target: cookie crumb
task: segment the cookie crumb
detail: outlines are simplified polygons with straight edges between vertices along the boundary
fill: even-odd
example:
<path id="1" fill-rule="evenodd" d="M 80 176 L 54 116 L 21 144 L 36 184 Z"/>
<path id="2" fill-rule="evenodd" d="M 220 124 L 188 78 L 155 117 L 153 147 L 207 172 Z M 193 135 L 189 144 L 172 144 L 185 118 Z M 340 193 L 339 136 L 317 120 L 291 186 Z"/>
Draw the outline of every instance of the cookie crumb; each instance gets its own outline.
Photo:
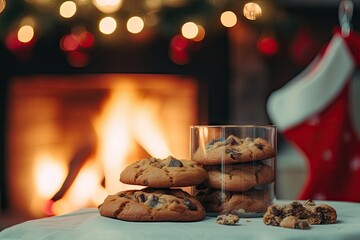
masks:
<path id="1" fill-rule="evenodd" d="M 230 213 L 228 214 L 224 214 L 218 215 L 216 222 L 216 223 L 224 225 L 236 225 L 234 224 L 238 223 L 239 219 L 240 219 L 238 215 L 230 214 Z"/>

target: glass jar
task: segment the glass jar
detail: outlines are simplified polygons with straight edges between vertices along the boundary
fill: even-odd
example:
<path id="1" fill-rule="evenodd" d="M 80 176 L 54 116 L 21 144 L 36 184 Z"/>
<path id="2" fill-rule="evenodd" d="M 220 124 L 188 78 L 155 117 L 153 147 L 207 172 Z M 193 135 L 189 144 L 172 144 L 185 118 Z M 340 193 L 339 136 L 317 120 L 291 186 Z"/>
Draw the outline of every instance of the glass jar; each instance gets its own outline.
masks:
<path id="1" fill-rule="evenodd" d="M 192 192 L 201 202 L 206 210 L 208 216 L 215 216 L 222 214 L 231 213 L 243 216 L 250 217 L 262 216 L 265 212 L 268 206 L 272 204 L 275 198 L 275 183 L 276 175 L 275 168 L 277 152 L 277 131 L 276 126 L 270 125 L 263 126 L 257 125 L 200 125 L 190 127 L 190 153 L 191 159 L 203 167 L 208 173 L 208 177 L 203 183 L 193 187 Z"/>

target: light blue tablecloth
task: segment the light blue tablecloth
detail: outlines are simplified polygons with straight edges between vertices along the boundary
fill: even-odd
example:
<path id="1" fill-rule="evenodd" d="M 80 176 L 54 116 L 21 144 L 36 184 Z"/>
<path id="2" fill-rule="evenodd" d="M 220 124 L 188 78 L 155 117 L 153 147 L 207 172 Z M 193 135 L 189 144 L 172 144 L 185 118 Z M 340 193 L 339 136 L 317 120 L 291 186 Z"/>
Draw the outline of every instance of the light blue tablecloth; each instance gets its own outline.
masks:
<path id="1" fill-rule="evenodd" d="M 179 222 L 129 222 L 107 218 L 100 216 L 97 209 L 84 209 L 65 215 L 28 221 L 11 227 L 0 232 L 0 240 L 19 240 L 23 239 L 40 240 L 85 240 L 98 239 L 102 240 L 115 239 L 127 240 L 140 239 L 152 240 L 173 239 L 179 240 L 183 239 L 192 240 L 206 239 L 223 240 L 237 239 L 272 240 L 289 240 L 293 239 L 306 240 L 331 240 L 360 239 L 360 203 L 334 202 L 322 202 L 318 201 L 315 203 L 323 203 L 328 204 L 334 207 L 338 214 L 338 219 L 335 224 L 327 225 L 314 225 L 308 230 L 289 229 L 278 227 L 268 226 L 263 223 L 261 218 L 241 218 L 239 224 L 232 226 L 220 225 L 215 222 L 216 217 L 207 217 L 204 221 L 183 223 Z M 292 201 L 281 201 L 281 203 L 288 203 Z"/>

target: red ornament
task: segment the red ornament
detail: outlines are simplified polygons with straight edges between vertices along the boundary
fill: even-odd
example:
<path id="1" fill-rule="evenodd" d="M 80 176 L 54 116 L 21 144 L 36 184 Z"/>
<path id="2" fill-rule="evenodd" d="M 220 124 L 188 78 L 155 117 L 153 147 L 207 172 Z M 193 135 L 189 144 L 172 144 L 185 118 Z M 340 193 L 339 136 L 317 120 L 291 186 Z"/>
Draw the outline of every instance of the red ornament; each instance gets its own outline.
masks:
<path id="1" fill-rule="evenodd" d="M 265 55 L 273 55 L 277 53 L 279 47 L 277 42 L 274 37 L 266 36 L 261 38 L 260 38 L 257 43 L 257 47 L 260 52 Z"/>
<path id="2" fill-rule="evenodd" d="M 74 51 L 78 49 L 79 45 L 79 44 L 75 35 L 71 34 L 69 34 L 64 36 L 63 36 L 60 41 L 60 48 L 64 51 Z"/>
<path id="3" fill-rule="evenodd" d="M 79 33 L 77 37 L 78 42 L 81 47 L 85 48 L 89 48 L 93 46 L 94 42 L 94 35 L 87 31 L 82 31 L 84 32 Z"/>
<path id="4" fill-rule="evenodd" d="M 170 46 L 171 48 L 179 50 L 183 50 L 187 48 L 189 44 L 189 40 L 185 38 L 181 35 L 177 35 L 175 36 L 171 39 Z"/>

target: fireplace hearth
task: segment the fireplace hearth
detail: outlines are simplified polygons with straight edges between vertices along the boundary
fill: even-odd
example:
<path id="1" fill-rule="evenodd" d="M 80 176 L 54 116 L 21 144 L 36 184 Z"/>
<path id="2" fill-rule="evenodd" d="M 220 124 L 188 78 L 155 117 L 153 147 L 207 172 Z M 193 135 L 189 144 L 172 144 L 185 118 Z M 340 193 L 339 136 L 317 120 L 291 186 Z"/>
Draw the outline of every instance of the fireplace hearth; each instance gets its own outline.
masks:
<path id="1" fill-rule="evenodd" d="M 81 76 L 67 75 L 35 75 L 28 77 L 19 77 L 12 79 L 9 89 L 9 98 L 6 139 L 7 143 L 7 185 L 10 207 L 19 211 L 36 217 L 61 214 L 85 207 L 96 207 L 108 194 L 134 187 L 119 183 L 119 174 L 125 166 L 139 159 L 151 156 L 162 158 L 172 155 L 179 158 L 189 158 L 189 126 L 198 122 L 198 85 L 196 79 L 184 76 L 152 74 L 90 74 Z"/>

